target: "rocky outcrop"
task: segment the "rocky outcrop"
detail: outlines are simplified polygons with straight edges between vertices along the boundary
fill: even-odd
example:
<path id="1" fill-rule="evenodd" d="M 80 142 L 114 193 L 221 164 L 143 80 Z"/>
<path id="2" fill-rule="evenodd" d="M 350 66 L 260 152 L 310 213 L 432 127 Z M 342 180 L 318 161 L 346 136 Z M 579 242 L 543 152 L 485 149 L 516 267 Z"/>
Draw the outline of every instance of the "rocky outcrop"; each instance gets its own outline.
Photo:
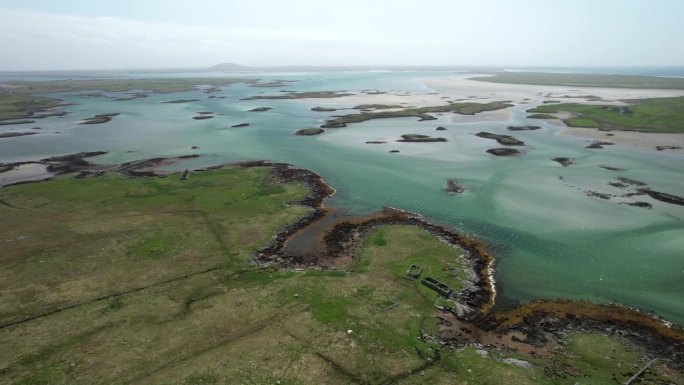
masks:
<path id="1" fill-rule="evenodd" d="M 516 156 L 522 154 L 519 150 L 511 148 L 492 148 L 494 149 L 489 149 L 485 151 L 488 153 L 497 156 Z"/>

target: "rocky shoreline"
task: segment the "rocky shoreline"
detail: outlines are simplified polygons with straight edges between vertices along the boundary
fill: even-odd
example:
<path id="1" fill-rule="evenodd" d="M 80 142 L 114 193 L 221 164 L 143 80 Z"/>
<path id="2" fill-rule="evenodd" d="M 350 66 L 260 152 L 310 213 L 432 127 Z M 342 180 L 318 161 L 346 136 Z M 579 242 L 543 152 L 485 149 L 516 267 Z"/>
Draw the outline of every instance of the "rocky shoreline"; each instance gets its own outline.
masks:
<path id="1" fill-rule="evenodd" d="M 392 208 L 386 208 L 377 213 L 360 217 L 346 217 L 334 221 L 320 233 L 318 244 L 323 247 L 316 254 L 289 255 L 283 252 L 285 244 L 300 231 L 329 214 L 322 202 L 336 192 L 316 173 L 287 164 L 265 161 L 237 162 L 238 167 L 271 167 L 271 177 L 280 182 L 299 181 L 309 189 L 308 197 L 297 203 L 312 208 L 308 214 L 279 231 L 268 244 L 254 253 L 253 258 L 256 264 L 275 264 L 285 268 L 308 267 L 327 269 L 335 259 L 352 259 L 369 232 L 381 225 L 409 225 L 421 228 L 449 244 L 462 250 L 471 270 L 463 289 L 456 297 L 458 308 L 439 308 L 440 330 L 437 337 L 442 345 L 457 347 L 470 344 L 487 345 L 488 341 L 478 340 L 477 334 L 461 332 L 464 327 L 483 331 L 500 339 L 513 335 L 513 343 L 541 350 L 574 332 L 586 332 L 621 336 L 635 343 L 648 355 L 671 363 L 678 368 L 684 368 L 684 332 L 679 326 L 670 324 L 652 315 L 617 305 L 603 305 L 580 301 L 550 301 L 540 300 L 510 309 L 497 309 L 495 305 L 496 287 L 493 275 L 495 260 L 484 242 L 427 221 L 419 215 Z M 119 172 L 128 177 L 160 176 L 157 167 L 177 160 L 199 157 L 192 155 L 170 158 L 154 158 L 110 166 L 93 165 L 86 159 L 106 152 L 96 151 L 53 157 L 34 162 L 22 162 L 45 164 L 53 174 L 77 173 L 76 177 L 89 177 L 102 175 L 107 171 Z M 2 165 L 3 170 L 11 169 L 18 164 Z"/>
<path id="2" fill-rule="evenodd" d="M 556 300 L 537 300 L 509 310 L 495 311 L 479 321 L 478 325 L 481 329 L 494 332 L 500 335 L 512 334 L 519 335 L 516 340 L 537 348 L 561 341 L 570 333 L 593 333 L 623 337 L 637 346 L 650 358 L 658 358 L 668 361 L 680 370 L 684 368 L 684 331 L 678 326 L 669 324 L 661 319 L 639 311 L 617 305 L 609 305 L 597 304 L 586 301 Z"/>

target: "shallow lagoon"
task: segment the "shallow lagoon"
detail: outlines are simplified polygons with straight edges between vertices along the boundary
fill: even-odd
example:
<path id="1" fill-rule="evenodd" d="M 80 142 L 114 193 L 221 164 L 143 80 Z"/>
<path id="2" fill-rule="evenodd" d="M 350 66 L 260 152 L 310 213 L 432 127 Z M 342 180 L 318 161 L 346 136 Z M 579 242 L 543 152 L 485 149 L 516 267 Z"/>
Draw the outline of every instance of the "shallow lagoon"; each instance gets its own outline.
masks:
<path id="1" fill-rule="evenodd" d="M 587 140 L 557 135 L 561 128 L 525 118 L 527 106 L 513 107 L 510 120 L 452 124 L 450 114 L 438 115 L 439 120 L 419 122 L 412 118 L 376 120 L 353 125 L 310 138 L 292 135 L 298 129 L 315 126 L 332 113 L 312 112 L 310 108 L 321 104 L 316 100 L 266 100 L 238 101 L 242 96 L 277 93 L 281 88 L 256 88 L 236 84 L 211 95 L 227 97 L 210 99 L 202 92 L 154 94 L 147 98 L 127 101 L 59 95 L 72 103 L 65 117 L 37 120 L 42 134 L 0 140 L 0 162 L 35 160 L 48 156 L 83 151 L 106 150 L 111 152 L 96 161 L 105 163 L 193 153 L 205 155 L 190 164 L 199 166 L 237 160 L 266 159 L 291 163 L 321 173 L 338 192 L 327 205 L 347 207 L 354 213 L 365 213 L 390 205 L 423 214 L 431 220 L 473 233 L 489 241 L 498 258 L 497 277 L 500 288 L 498 302 L 525 301 L 539 297 L 583 298 L 620 303 L 660 314 L 668 320 L 684 323 L 684 208 L 640 197 L 654 206 L 651 210 L 623 205 L 620 199 L 603 200 L 585 195 L 585 189 L 620 195 L 625 192 L 606 184 L 622 176 L 644 181 L 656 190 L 682 195 L 684 188 L 684 163 L 681 156 L 614 146 L 586 150 Z M 418 80 L 427 77 L 462 76 L 451 73 L 379 72 L 342 72 L 334 73 L 247 74 L 236 75 L 299 81 L 284 88 L 297 91 L 378 89 L 385 91 L 433 92 Z M 501 159 L 484 153 L 487 148 L 500 147 L 495 141 L 473 136 L 479 130 L 511 135 L 528 143 L 524 156 Z M 447 143 L 396 143 L 391 141 L 408 132 L 448 138 Z M 121 112 L 111 122 L 98 125 L 77 125 L 78 120 L 106 112 Z M 456 178 L 469 189 L 463 195 L 447 195 L 443 190 L 447 178 Z M 543 130 L 510 133 L 506 125 L 542 124 Z M 575 158 L 577 164 L 565 168 L 549 159 L 558 156 Z M 199 121 L 191 119 L 198 111 L 214 111 L 214 119 Z M 163 104 L 173 99 L 202 99 L 194 103 Z M 247 110 L 262 106 L 274 107 L 271 111 L 254 113 Z M 600 164 L 627 169 L 619 172 L 602 169 Z M 249 122 L 251 127 L 230 129 L 230 125 Z M 26 129 L 32 126 L 3 126 L 3 130 Z M 377 139 L 389 140 L 387 144 L 364 144 Z M 325 105 L 335 105 L 335 99 L 327 99 Z M 445 126 L 447 131 L 435 131 L 436 126 Z M 387 153 L 391 149 L 401 150 L 398 154 Z"/>

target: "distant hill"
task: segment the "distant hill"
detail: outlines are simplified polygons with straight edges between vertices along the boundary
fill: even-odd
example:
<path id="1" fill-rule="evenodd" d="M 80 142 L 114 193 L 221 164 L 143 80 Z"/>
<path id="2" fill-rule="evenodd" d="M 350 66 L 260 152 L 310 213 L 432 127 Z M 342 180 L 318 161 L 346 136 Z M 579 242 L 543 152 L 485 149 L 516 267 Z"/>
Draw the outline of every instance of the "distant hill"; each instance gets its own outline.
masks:
<path id="1" fill-rule="evenodd" d="M 251 70 L 251 68 L 246 66 L 238 65 L 240 64 L 228 63 L 222 63 L 218 64 L 208 68 L 208 70 L 213 71 L 242 71 Z"/>

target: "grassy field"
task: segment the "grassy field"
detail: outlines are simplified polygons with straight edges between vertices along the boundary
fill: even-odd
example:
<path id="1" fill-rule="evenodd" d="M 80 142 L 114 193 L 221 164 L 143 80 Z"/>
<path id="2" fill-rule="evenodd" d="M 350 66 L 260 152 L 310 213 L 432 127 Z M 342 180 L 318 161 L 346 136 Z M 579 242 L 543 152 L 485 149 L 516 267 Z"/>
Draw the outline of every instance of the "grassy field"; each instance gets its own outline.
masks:
<path id="1" fill-rule="evenodd" d="M 15 93 L 26 94 L 33 94 L 99 90 L 97 91 L 118 92 L 141 90 L 163 93 L 190 91 L 194 89 L 199 85 L 224 86 L 231 85 L 237 83 L 253 83 L 258 80 L 252 79 L 224 78 L 176 78 L 172 79 L 93 79 L 71 80 L 62 80 L 31 82 L 30 81 L 12 82 L 13 90 Z"/>
<path id="2" fill-rule="evenodd" d="M 67 175 L 48 182 L 0 188 L 0 267 L 0 384 L 164 384 L 173 385 L 226 384 L 568 384 L 601 384 L 624 379 L 646 360 L 616 339 L 591 335 L 575 335 L 549 359 L 487 349 L 485 356 L 474 347 L 448 351 L 420 334 L 434 335 L 436 328 L 435 305 L 445 303 L 435 292 L 404 276 L 410 263 L 424 266 L 423 277 L 432 276 L 458 290 L 463 275 L 463 254 L 418 227 L 388 225 L 375 229 L 360 246 L 355 262 L 343 270 L 287 270 L 253 265 L 250 256 L 254 250 L 268 241 L 279 227 L 305 214 L 308 209 L 293 203 L 305 197 L 306 189 L 298 183 L 281 184 L 270 180 L 267 168 L 228 168 L 196 173 L 182 182 L 179 177 L 126 179 L 114 174 L 88 179 L 74 179 Z M 682 375 L 657 364 L 650 379 L 681 384 Z M 506 357 L 530 361 L 530 368 L 522 368 L 503 361 Z"/>
<path id="3" fill-rule="evenodd" d="M 33 112 L 44 109 L 50 108 L 55 106 L 55 101 L 51 99 L 42 97 L 32 96 L 17 94 L 12 94 L 0 93 L 0 120 L 20 119 L 25 118 Z"/>
<path id="4" fill-rule="evenodd" d="M 542 105 L 527 111 L 536 114 L 551 114 L 566 111 L 578 115 L 562 120 L 568 125 L 574 127 L 591 127 L 616 130 L 651 132 L 658 133 L 679 133 L 684 132 L 684 96 L 674 98 L 657 98 L 638 100 L 631 100 L 629 106 L 625 107 L 594 105 L 587 105 L 571 103 Z"/>
<path id="5" fill-rule="evenodd" d="M 684 79 L 680 78 L 668 78 L 645 76 L 613 75 L 585 74 L 539 73 L 525 72 L 516 73 L 514 72 L 506 72 L 504 73 L 496 73 L 491 76 L 470 78 L 473 80 L 498 83 L 525 84 L 559 86 L 578 87 L 596 87 L 619 88 L 650 89 L 684 89 Z"/>

